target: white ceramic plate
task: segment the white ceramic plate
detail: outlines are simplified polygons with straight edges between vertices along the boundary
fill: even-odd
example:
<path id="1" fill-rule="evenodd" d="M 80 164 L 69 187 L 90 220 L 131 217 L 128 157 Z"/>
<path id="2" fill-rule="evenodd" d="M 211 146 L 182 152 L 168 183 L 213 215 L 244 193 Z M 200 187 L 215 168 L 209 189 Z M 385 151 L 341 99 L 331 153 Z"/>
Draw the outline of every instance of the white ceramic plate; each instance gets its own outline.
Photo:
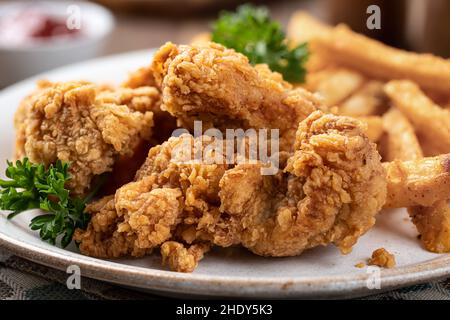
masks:
<path id="1" fill-rule="evenodd" d="M 322 247 L 311 250 L 298 257 L 286 258 L 264 258 L 253 255 L 242 249 L 216 249 L 207 255 L 192 275 L 167 271 L 161 268 L 160 259 L 157 254 L 137 260 L 125 259 L 110 261 L 96 259 L 80 255 L 74 247 L 70 250 L 63 250 L 41 241 L 36 233 L 30 231 L 27 226 L 33 212 L 24 214 L 11 221 L 7 221 L 4 213 L 0 214 L 0 245 L 9 249 L 18 255 L 48 266 L 64 270 L 70 265 L 77 264 L 81 269 L 82 275 L 123 285 L 167 294 L 230 297 L 255 297 L 276 298 L 347 297 L 374 294 L 394 288 L 450 276 L 450 255 L 438 255 L 426 251 L 420 246 L 415 228 L 408 219 L 406 210 L 394 210 L 384 212 L 380 215 L 376 227 L 361 238 L 351 254 L 342 257 L 335 247 Z M 101 82 L 111 82 L 118 83 L 124 79 L 129 71 L 150 63 L 153 50 L 148 50 L 98 59 L 58 69 L 19 83 L 0 92 L 0 170 L 4 173 L 5 165 L 4 160 L 11 157 L 14 143 L 13 114 L 21 98 L 33 89 L 36 79 L 65 80 L 83 79 Z M 373 275 L 367 268 L 359 269 L 354 266 L 359 262 L 364 261 L 379 247 L 384 247 L 396 255 L 397 268 L 381 271 L 381 290 L 369 289 L 367 285 L 369 276 Z"/>

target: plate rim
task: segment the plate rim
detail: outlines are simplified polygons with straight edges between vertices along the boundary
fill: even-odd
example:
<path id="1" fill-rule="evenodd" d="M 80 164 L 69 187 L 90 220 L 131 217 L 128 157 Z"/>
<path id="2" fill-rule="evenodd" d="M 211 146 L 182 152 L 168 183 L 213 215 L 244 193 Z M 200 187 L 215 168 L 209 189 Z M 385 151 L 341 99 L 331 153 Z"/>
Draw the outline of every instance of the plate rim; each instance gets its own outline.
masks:
<path id="1" fill-rule="evenodd" d="M 445 278 L 450 274 L 450 255 L 446 254 L 419 264 L 381 270 L 381 290 L 369 290 L 366 284 L 369 274 L 360 273 L 356 274 L 300 277 L 268 277 L 251 279 L 240 276 L 230 277 L 217 275 L 189 274 L 128 265 L 117 262 L 85 256 L 75 252 L 69 251 L 65 254 L 13 238 L 0 232 L 0 246 L 4 247 L 17 256 L 60 270 L 65 271 L 69 265 L 76 265 L 81 268 L 82 276 L 117 284 L 136 288 L 183 294 L 192 294 L 200 296 L 260 298 L 321 298 L 352 297 L 377 294 L 400 287 L 413 285 Z"/>
<path id="2" fill-rule="evenodd" d="M 65 271 L 68 265 L 77 264 L 82 270 L 82 275 L 88 277 L 121 285 L 144 289 L 181 294 L 221 297 L 272 298 L 305 298 L 352 297 L 376 294 L 403 286 L 407 286 L 445 278 L 450 275 L 450 254 L 438 255 L 434 258 L 417 264 L 381 270 L 381 290 L 369 290 L 366 285 L 368 274 L 363 272 L 340 275 L 248 278 L 240 276 L 229 277 L 222 275 L 188 274 L 128 265 L 118 262 L 88 257 L 75 252 L 48 249 L 38 245 L 9 236 L 0 230 L 0 246 L 5 248 L 15 255 L 54 268 Z M 119 59 L 126 56 L 147 54 L 151 57 L 155 52 L 156 48 L 148 48 L 100 57 L 60 67 L 25 79 L 0 90 L 0 97 L 6 95 L 23 86 L 40 78 L 45 78 L 49 74 L 60 72 L 67 68 L 74 68 L 81 65 L 90 64 L 101 61 Z"/>

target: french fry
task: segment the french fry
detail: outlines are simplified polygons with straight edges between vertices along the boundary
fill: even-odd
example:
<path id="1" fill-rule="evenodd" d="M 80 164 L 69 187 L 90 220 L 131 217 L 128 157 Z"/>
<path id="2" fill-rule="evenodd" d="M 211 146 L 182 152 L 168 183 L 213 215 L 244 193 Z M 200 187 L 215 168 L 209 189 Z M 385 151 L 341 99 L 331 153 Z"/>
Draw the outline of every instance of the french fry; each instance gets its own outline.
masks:
<path id="1" fill-rule="evenodd" d="M 393 48 L 354 32 L 344 25 L 339 25 L 331 30 L 305 13 L 293 15 L 288 34 L 291 40 L 300 42 L 309 41 L 311 50 L 316 54 L 323 55 L 325 60 L 360 71 L 370 77 L 384 80 L 399 79 L 408 79 L 418 83 L 421 87 L 445 93 L 450 92 L 450 60 L 443 59 L 429 54 L 418 54 Z"/>
<path id="2" fill-rule="evenodd" d="M 386 96 L 383 91 L 384 83 L 376 80 L 369 81 L 350 97 L 339 105 L 339 113 L 343 115 L 354 116 L 367 116 L 380 114 L 384 111 L 386 104 Z"/>
<path id="3" fill-rule="evenodd" d="M 409 120 L 420 134 L 429 140 L 438 141 L 443 150 L 450 150 L 450 111 L 442 108 L 436 105 L 421 91 L 417 85 L 409 81 L 392 81 L 385 85 L 385 91 L 389 98 L 393 100 L 394 104 Z"/>
<path id="4" fill-rule="evenodd" d="M 308 47 L 310 51 L 310 56 L 306 64 L 306 68 L 309 73 L 322 70 L 333 65 L 330 61 L 325 59 L 321 55 L 315 54 L 316 51 L 314 47 L 314 43 L 309 41 L 310 40 L 326 34 L 333 29 L 329 26 L 322 23 L 318 20 L 314 18 L 304 11 L 295 13 L 288 26 L 287 38 L 291 40 L 294 44 L 298 44 L 308 42 Z"/>
<path id="5" fill-rule="evenodd" d="M 419 142 L 423 151 L 424 156 L 429 157 L 437 156 L 438 155 L 443 154 L 450 153 L 450 150 L 446 144 L 442 144 L 439 140 L 426 137 L 419 133 L 418 136 Z"/>
<path id="6" fill-rule="evenodd" d="M 294 13 L 289 23 L 287 35 L 290 40 L 297 43 L 301 43 L 308 42 L 317 38 L 326 36 L 332 32 L 333 28 L 315 18 L 308 13 L 304 11 L 299 11 Z"/>
<path id="7" fill-rule="evenodd" d="M 386 173 L 388 189 L 387 199 L 384 208 L 395 208 L 417 206 L 431 207 L 439 201 L 443 200 L 450 199 L 450 153 L 436 157 L 419 159 L 420 160 L 402 161 L 397 160 L 390 162 L 384 163 Z"/>
<path id="8" fill-rule="evenodd" d="M 382 118 L 378 116 L 362 116 L 360 117 L 354 117 L 356 118 L 363 122 L 367 125 L 367 129 L 366 134 L 369 139 L 373 142 L 378 142 L 382 136 L 384 132 L 383 123 Z"/>
<path id="9" fill-rule="evenodd" d="M 386 161 L 402 160 L 415 160 L 423 158 L 423 153 L 413 127 L 406 117 L 396 108 L 391 108 L 388 112 L 383 115 L 383 125 L 384 129 L 387 133 L 386 138 L 385 154 L 384 156 Z"/>
<path id="10" fill-rule="evenodd" d="M 442 200 L 430 207 L 416 206 L 408 208 L 410 216 L 421 236 L 420 239 L 425 248 L 430 251 L 442 253 L 450 251 L 450 209 L 446 200 Z M 398 109 L 393 108 L 383 116 L 384 127 L 387 134 L 387 144 L 386 160 L 390 161 L 397 160 L 415 160 L 423 157 L 423 153 L 413 128 L 409 122 Z"/>
<path id="11" fill-rule="evenodd" d="M 448 101 L 444 106 L 444 108 L 448 110 L 450 110 L 450 97 Z"/>
<path id="12" fill-rule="evenodd" d="M 450 252 L 450 208 L 447 200 L 443 200 L 430 207 L 416 206 L 408 209 L 408 211 L 421 236 L 421 240 L 426 249 L 433 252 L 440 253 Z"/>
<path id="13" fill-rule="evenodd" d="M 305 88 L 313 92 L 317 92 L 323 96 L 325 104 L 329 106 L 337 105 L 338 104 L 348 97 L 363 85 L 365 78 L 358 73 L 347 69 L 339 68 L 340 69 L 331 68 L 327 68 L 327 69 L 314 73 L 308 75 L 306 85 L 305 83 Z"/>

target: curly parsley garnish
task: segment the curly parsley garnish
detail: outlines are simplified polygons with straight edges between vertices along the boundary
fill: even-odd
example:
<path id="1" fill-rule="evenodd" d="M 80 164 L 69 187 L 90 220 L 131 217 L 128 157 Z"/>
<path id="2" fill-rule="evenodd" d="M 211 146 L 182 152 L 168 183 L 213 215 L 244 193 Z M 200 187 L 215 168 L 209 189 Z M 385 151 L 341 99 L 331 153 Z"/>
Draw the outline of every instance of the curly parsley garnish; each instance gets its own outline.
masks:
<path id="1" fill-rule="evenodd" d="M 86 202 L 91 198 L 89 197 L 83 200 L 75 197 L 70 197 L 70 191 L 65 188 L 65 184 L 70 178 L 68 171 L 69 165 L 58 160 L 55 165 L 51 165 L 47 168 L 42 164 L 33 164 L 26 158 L 21 161 L 16 161 L 15 165 L 11 162 L 7 161 L 6 177 L 11 180 L 0 180 L 0 209 L 13 211 L 7 216 L 10 220 L 23 211 L 31 209 L 41 209 L 47 213 L 37 216 L 31 220 L 30 227 L 33 230 L 39 230 L 39 234 L 42 239 L 54 245 L 59 241 L 62 247 L 66 247 L 71 242 L 73 234 L 76 228 L 85 228 L 89 220 L 89 215 L 84 212 Z"/>
<path id="2" fill-rule="evenodd" d="M 237 12 L 224 12 L 220 14 L 219 19 L 213 24 L 212 40 L 225 46 L 233 49 L 247 56 L 252 64 L 266 63 L 272 71 L 276 71 L 282 74 L 285 80 L 298 83 L 304 82 L 306 71 L 304 66 L 308 58 L 308 48 L 306 43 L 297 46 L 293 48 L 289 48 L 283 31 L 281 25 L 270 18 L 268 10 L 264 7 L 256 7 L 249 5 L 243 5 L 238 8 Z"/>

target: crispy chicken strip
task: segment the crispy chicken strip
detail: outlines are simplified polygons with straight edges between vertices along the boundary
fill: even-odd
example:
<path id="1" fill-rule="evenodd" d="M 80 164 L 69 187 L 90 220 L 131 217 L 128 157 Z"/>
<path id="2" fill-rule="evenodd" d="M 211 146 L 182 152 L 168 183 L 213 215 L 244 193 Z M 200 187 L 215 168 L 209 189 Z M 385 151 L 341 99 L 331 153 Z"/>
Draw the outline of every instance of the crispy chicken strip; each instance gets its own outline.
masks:
<path id="1" fill-rule="evenodd" d="M 351 118 L 323 114 L 315 111 L 298 128 L 294 155 L 289 159 L 285 172 L 274 176 L 260 176 L 258 166 L 240 165 L 226 172 L 220 183 L 221 210 L 241 219 L 241 244 L 258 255 L 271 256 L 286 256 L 297 255 L 306 249 L 321 245 L 333 243 L 338 246 L 343 253 L 348 253 L 359 237 L 372 227 L 375 221 L 375 216 L 384 203 L 386 195 L 386 184 L 384 173 L 376 147 L 364 134 L 364 128 L 360 122 Z"/>
<path id="2" fill-rule="evenodd" d="M 80 243 L 80 249 L 83 254 L 94 256 L 111 253 L 110 257 L 117 257 L 117 253 L 128 254 L 138 256 L 162 245 L 162 255 L 169 265 L 178 271 L 189 271 L 193 269 L 202 255 L 200 252 L 206 250 L 205 246 L 198 244 L 203 242 L 226 246 L 238 243 L 236 238 L 237 234 L 226 216 L 222 217 L 219 211 L 219 182 L 229 165 L 225 164 L 206 164 L 187 161 L 197 153 L 206 150 L 215 140 L 210 137 L 200 137 L 195 140 L 191 135 L 171 138 L 166 142 L 150 150 L 146 161 L 136 175 L 136 180 L 118 189 L 114 198 L 102 199 L 88 207 L 88 212 L 93 215 L 87 231 L 77 230 L 74 239 Z M 115 218 L 115 225 L 105 233 L 101 227 L 103 220 L 96 217 L 112 208 L 114 213 L 109 214 Z M 122 243 L 127 248 L 105 249 L 110 244 Z M 186 250 L 182 244 L 176 244 L 168 241 L 182 242 L 192 246 Z M 134 251 L 128 248 L 128 242 L 133 242 Z"/>
<path id="3" fill-rule="evenodd" d="M 141 97 L 140 93 L 149 89 L 147 88 L 152 88 L 153 92 L 152 96 L 154 100 L 151 111 L 153 112 L 154 122 L 154 130 L 151 141 L 153 145 L 160 144 L 167 140 L 172 135 L 173 131 L 177 129 L 176 118 L 166 111 L 161 110 L 161 90 L 156 82 L 154 72 L 151 64 L 130 73 L 128 79 L 122 83 L 121 87 L 123 87 L 122 91 L 122 95 L 125 93 L 132 92 L 132 96 L 136 98 Z"/>
<path id="4" fill-rule="evenodd" d="M 346 25 L 340 25 L 334 28 L 329 28 L 305 13 L 294 15 L 289 27 L 288 38 L 299 43 L 308 40 L 314 53 L 320 55 L 326 61 L 358 70 L 371 77 L 385 80 L 398 79 L 408 79 L 418 83 L 421 87 L 445 93 L 450 92 L 450 60 L 444 59 L 428 54 L 420 54 L 404 51 L 387 46 L 377 41 L 351 31 Z M 305 25 L 310 26 L 305 29 Z"/>
<path id="5" fill-rule="evenodd" d="M 98 175 L 112 170 L 114 163 L 119 156 L 131 156 L 141 141 L 150 139 L 153 122 L 153 113 L 145 108 L 153 103 L 151 92 L 145 102 L 136 103 L 135 98 L 126 101 L 106 99 L 112 93 L 103 90 L 93 84 L 84 82 L 51 83 L 47 81 L 43 81 L 38 84 L 38 89 L 30 96 L 24 99 L 18 109 L 15 116 L 15 126 L 17 131 L 16 146 L 16 158 L 28 157 L 32 162 L 48 165 L 59 159 L 71 163 L 70 172 L 72 177 L 67 186 L 75 194 L 81 195 L 89 190 L 92 180 Z"/>
<path id="6" fill-rule="evenodd" d="M 115 258 L 117 252 L 139 255 L 161 245 L 162 255 L 171 268 L 180 271 L 192 271 L 202 254 L 193 252 L 196 244 L 226 246 L 241 244 L 258 254 L 272 256 L 295 255 L 310 247 L 334 243 L 344 252 L 348 252 L 357 239 L 373 225 L 375 215 L 384 203 L 386 184 L 379 156 L 374 145 L 365 137 L 362 124 L 357 120 L 314 112 L 300 125 L 297 135 L 296 152 L 291 158 L 285 172 L 279 171 L 275 176 L 261 176 L 261 164 L 210 164 L 179 161 L 187 155 L 193 156 L 200 150 L 207 151 L 215 139 L 208 137 L 194 138 L 188 135 L 172 138 L 167 142 L 150 150 L 148 159 L 136 175 L 136 181 L 124 186 L 117 191 L 114 199 L 101 200 L 88 209 L 94 215 L 87 231 L 76 230 L 75 240 L 80 242 L 80 252 L 90 255 L 107 252 L 98 238 L 107 243 L 124 243 L 126 248 L 110 250 Z M 94 218 L 113 207 L 116 227 L 104 232 L 98 224 L 102 219 Z M 129 241 L 134 241 L 135 251 L 128 247 Z M 186 141 L 191 148 L 185 149 Z"/>
<path id="7" fill-rule="evenodd" d="M 166 143 L 152 148 L 146 161 L 138 172 L 135 181 L 124 186 L 117 191 L 114 197 L 92 205 L 97 211 L 89 210 L 93 216 L 87 231 L 77 230 L 74 239 L 80 242 L 80 252 L 90 255 L 107 252 L 99 239 L 107 243 L 123 243 L 125 248 L 118 248 L 110 252 L 137 255 L 161 246 L 161 254 L 170 267 L 178 271 L 192 271 L 209 244 L 224 247 L 241 244 L 256 254 L 268 256 L 283 256 L 296 255 L 309 248 L 334 243 L 344 253 L 348 253 L 359 237 L 374 224 L 376 214 L 384 204 L 387 190 L 385 173 L 375 146 L 364 134 L 364 126 L 356 119 L 328 114 L 315 111 L 299 125 L 294 153 L 287 161 L 285 152 L 280 155 L 283 170 L 271 176 L 261 174 L 262 163 L 225 163 L 225 155 L 210 147 L 216 144 L 224 146 L 225 141 L 206 136 L 195 138 L 187 134 L 169 139 Z M 116 213 L 110 213 L 117 224 L 105 233 L 98 224 L 102 219 L 93 219 L 104 211 L 108 212 L 113 207 Z M 129 248 L 129 243 L 133 243 L 134 249 Z M 199 151 L 203 157 L 197 159 Z"/>
<path id="8" fill-rule="evenodd" d="M 161 86 L 163 94 L 163 103 L 162 108 L 177 117 L 179 124 L 191 130 L 195 120 L 201 120 L 204 130 L 213 127 L 223 130 L 236 128 L 249 129 L 270 128 L 279 129 L 281 150 L 291 150 L 298 123 L 315 110 L 325 108 L 317 97 L 301 88 L 295 89 L 288 83 L 283 80 L 281 75 L 270 71 L 266 65 L 251 66 L 246 56 L 217 44 L 212 43 L 190 46 L 177 46 L 171 43 L 167 43 L 155 55 L 153 65 L 157 82 Z"/>

